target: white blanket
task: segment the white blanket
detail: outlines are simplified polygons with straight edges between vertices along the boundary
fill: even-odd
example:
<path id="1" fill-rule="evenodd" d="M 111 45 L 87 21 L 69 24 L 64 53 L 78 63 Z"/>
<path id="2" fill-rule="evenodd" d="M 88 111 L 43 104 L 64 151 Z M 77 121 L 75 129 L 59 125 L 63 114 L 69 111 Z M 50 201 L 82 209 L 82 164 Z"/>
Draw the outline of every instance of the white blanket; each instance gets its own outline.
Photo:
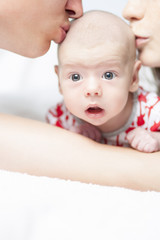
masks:
<path id="1" fill-rule="evenodd" d="M 0 188 L 1 192 L 0 199 L 0 240 L 65 240 L 122 240 L 160 240 L 160 193 L 156 192 L 141 192 L 115 187 L 108 187 L 56 179 L 52 179 L 47 177 L 36 177 L 24 174 L 17 173 L 13 173 L 1 170 L 0 173 Z"/>

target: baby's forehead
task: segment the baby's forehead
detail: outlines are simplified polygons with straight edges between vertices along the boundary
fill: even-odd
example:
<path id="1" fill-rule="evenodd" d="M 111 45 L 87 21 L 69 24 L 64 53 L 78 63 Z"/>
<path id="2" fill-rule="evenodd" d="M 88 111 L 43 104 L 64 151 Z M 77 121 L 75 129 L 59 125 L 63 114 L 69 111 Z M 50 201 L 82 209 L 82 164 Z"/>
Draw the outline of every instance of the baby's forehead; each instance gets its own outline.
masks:
<path id="1" fill-rule="evenodd" d="M 82 51 L 84 47 L 93 48 L 100 44 L 102 47 L 108 47 L 111 45 L 119 46 L 127 50 L 129 55 L 129 49 L 131 52 L 135 52 L 135 39 L 133 34 L 131 30 L 127 24 L 123 20 L 116 16 L 107 12 L 97 11 L 92 11 L 94 12 L 89 12 L 79 19 L 72 22 L 71 28 L 68 33 L 66 38 L 62 44 L 60 48 L 62 47 L 63 51 L 62 52 L 69 48 L 76 47 L 81 51 Z"/>
<path id="2" fill-rule="evenodd" d="M 107 37 L 111 36 L 115 37 L 120 33 L 125 36 L 126 35 L 130 35 L 134 36 L 130 28 L 126 22 L 125 22 L 119 17 L 113 14 L 108 12 L 98 11 L 90 11 L 85 14 L 80 18 L 78 19 L 73 21 L 71 25 L 71 28 L 67 36 L 67 38 L 71 37 L 75 35 L 80 37 L 87 34 L 89 38 L 90 37 L 94 36 L 97 34 L 101 35 L 102 38 L 104 36 L 103 35 Z"/>
<path id="3" fill-rule="evenodd" d="M 63 48 L 61 52 L 60 50 L 59 59 L 59 63 L 62 65 L 68 63 L 66 64 L 71 63 L 75 65 L 83 64 L 87 66 L 92 65 L 97 66 L 95 65 L 100 65 L 101 63 L 110 62 L 114 63 L 117 62 L 125 64 L 131 56 L 126 49 L 126 46 L 125 46 L 118 42 L 115 44 L 111 42 L 106 42 L 102 44 L 92 45 L 81 45 L 80 43 L 76 43 L 71 46 L 71 44 L 68 48 L 67 45 L 64 50 Z"/>

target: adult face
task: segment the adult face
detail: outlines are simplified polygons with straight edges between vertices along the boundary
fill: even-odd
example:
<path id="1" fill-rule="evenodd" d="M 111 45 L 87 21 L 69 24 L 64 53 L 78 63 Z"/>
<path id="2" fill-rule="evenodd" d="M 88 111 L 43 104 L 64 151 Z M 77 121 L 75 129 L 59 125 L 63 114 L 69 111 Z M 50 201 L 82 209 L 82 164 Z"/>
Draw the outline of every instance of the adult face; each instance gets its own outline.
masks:
<path id="1" fill-rule="evenodd" d="M 50 44 L 52 40 L 57 43 L 60 43 L 65 38 L 66 32 L 69 28 L 69 18 L 79 18 L 82 14 L 82 0 L 18 0 L 0 0 L 0 47 L 17 53 L 29 57 L 36 57 L 42 55 L 48 51 Z"/>
<path id="2" fill-rule="evenodd" d="M 136 37 L 136 45 L 139 51 L 139 57 L 142 62 L 143 65 L 146 65 L 152 67 L 160 67 L 160 0 L 129 0 L 126 6 L 123 11 L 123 17 L 130 21 L 130 24 L 133 31 Z"/>

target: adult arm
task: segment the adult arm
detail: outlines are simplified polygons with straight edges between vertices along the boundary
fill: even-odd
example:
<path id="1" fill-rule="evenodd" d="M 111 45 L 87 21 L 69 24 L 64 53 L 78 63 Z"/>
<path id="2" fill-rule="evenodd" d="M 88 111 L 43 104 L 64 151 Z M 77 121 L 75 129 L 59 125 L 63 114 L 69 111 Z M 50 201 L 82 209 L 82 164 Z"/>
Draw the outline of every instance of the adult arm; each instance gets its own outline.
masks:
<path id="1" fill-rule="evenodd" d="M 0 117 L 0 168 L 11 171 L 23 172 L 39 176 L 46 176 L 79 181 L 89 183 L 93 183 L 102 185 L 117 186 L 140 190 L 153 190 L 160 191 L 160 152 L 148 154 L 139 152 L 129 148 L 122 148 L 109 146 L 97 143 L 87 138 L 60 128 L 54 127 L 48 124 L 32 120 L 2 114 Z"/>

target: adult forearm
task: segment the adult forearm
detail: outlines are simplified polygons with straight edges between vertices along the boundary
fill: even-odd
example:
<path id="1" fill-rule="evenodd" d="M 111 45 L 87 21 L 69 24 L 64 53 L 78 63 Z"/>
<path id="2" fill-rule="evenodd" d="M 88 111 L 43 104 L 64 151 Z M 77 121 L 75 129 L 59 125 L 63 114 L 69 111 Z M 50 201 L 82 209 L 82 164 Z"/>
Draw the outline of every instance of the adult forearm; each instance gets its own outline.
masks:
<path id="1" fill-rule="evenodd" d="M 54 177 L 104 185 L 117 186 L 143 190 L 155 190 L 160 191 L 160 152 L 149 154 L 141 153 L 132 149 L 115 147 L 99 144 L 89 139 L 74 133 L 51 126 L 47 124 L 31 120 L 24 119 L 17 117 L 1 115 L 0 120 L 0 130 L 1 136 L 0 141 L 0 168 L 12 171 L 24 172 L 35 175 Z"/>

